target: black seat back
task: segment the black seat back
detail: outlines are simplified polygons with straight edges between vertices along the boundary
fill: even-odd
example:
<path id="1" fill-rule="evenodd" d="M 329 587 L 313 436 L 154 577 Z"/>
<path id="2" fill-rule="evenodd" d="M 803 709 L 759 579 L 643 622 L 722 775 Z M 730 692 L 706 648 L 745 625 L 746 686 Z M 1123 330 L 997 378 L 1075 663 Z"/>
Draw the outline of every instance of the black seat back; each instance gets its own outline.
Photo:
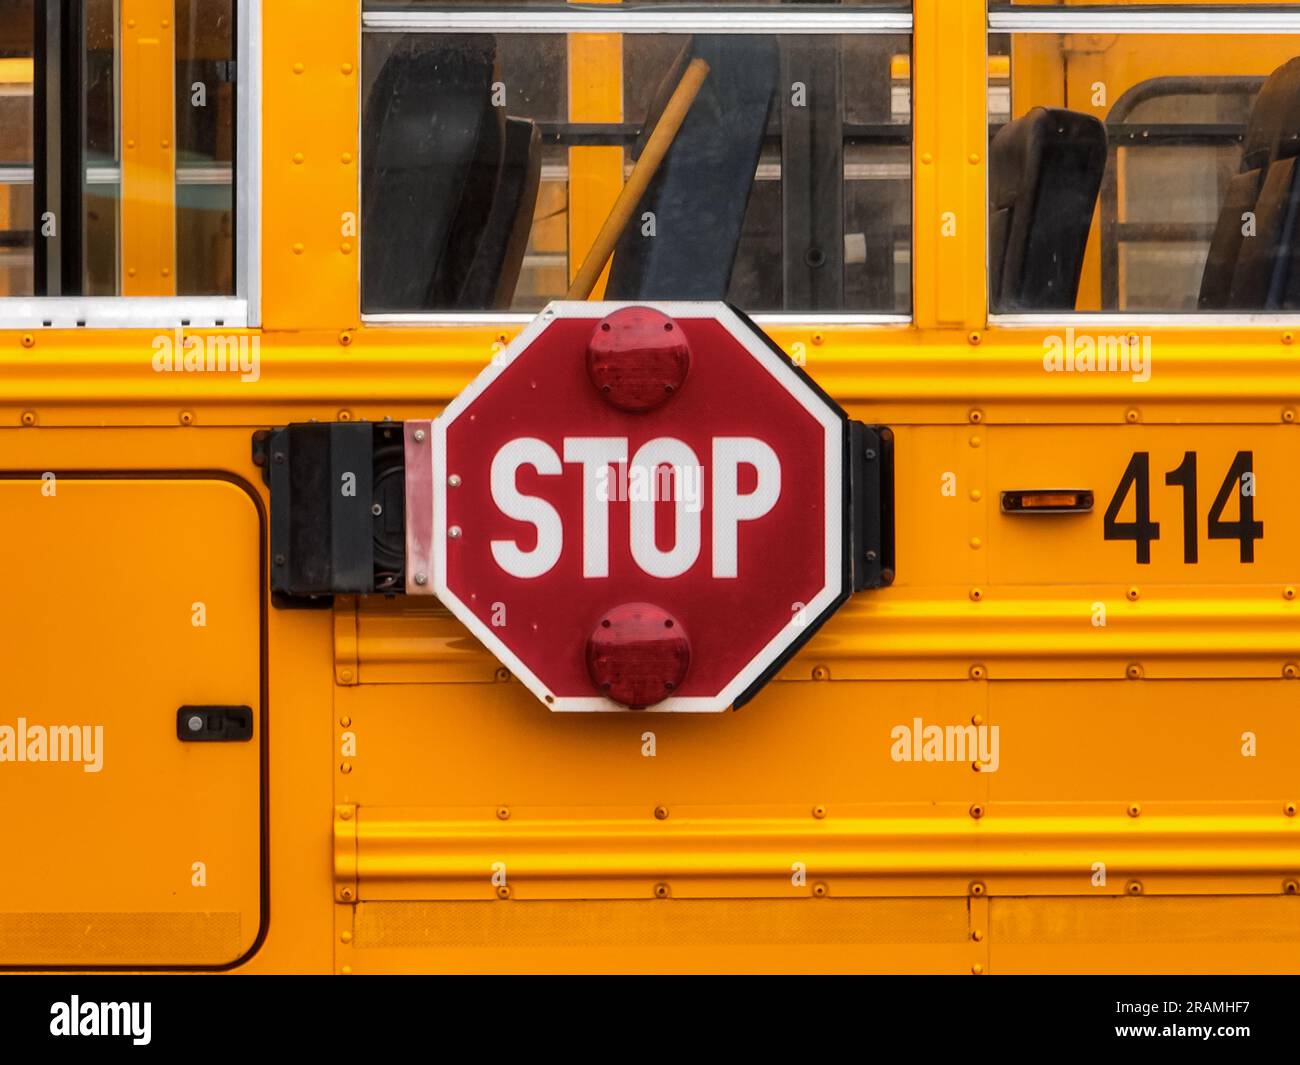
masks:
<path id="1" fill-rule="evenodd" d="M 1073 111 L 1039 107 L 1005 126 L 995 137 L 990 148 L 990 298 L 994 311 L 1074 310 L 1083 261 L 1107 156 L 1105 126 L 1093 116 Z"/>
<path id="2" fill-rule="evenodd" d="M 531 120 L 509 117 L 506 121 L 502 164 L 496 190 L 477 250 L 460 290 L 457 302 L 461 308 L 509 309 L 516 288 L 531 230 L 539 186 L 542 154 L 539 132 Z"/>
<path id="3" fill-rule="evenodd" d="M 490 215 L 502 161 L 505 115 L 490 102 L 496 49 L 493 37 L 485 35 L 452 35 L 431 46 L 428 38 L 416 36 L 398 44 L 381 69 L 365 106 L 362 189 L 363 204 L 362 279 L 365 309 L 370 312 L 436 310 L 459 306 L 461 288 L 473 261 Z"/>
<path id="4" fill-rule="evenodd" d="M 1239 172 L 1229 181 L 1206 261 L 1198 303 L 1201 310 L 1263 310 L 1300 307 L 1300 269 L 1296 269 L 1297 247 L 1296 218 L 1300 185 L 1296 182 L 1297 158 L 1300 154 L 1300 59 L 1293 59 L 1270 75 L 1256 99 L 1247 128 Z"/>
<path id="5" fill-rule="evenodd" d="M 709 73 L 677 136 L 617 244 L 606 293 L 608 299 L 724 299 L 727 293 L 750 193 L 753 185 L 780 67 L 775 39 L 762 35 L 702 36 L 693 37 L 664 79 L 635 150 L 637 158 L 691 59 L 698 57 L 709 63 Z M 652 235 L 643 219 L 646 212 L 654 213 Z"/>

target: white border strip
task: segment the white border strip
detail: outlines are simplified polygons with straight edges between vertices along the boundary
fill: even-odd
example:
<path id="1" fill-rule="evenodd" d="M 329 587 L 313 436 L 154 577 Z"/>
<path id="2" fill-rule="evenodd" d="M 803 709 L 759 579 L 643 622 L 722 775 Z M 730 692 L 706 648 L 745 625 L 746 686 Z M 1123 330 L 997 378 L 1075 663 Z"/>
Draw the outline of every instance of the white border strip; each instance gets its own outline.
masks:
<path id="1" fill-rule="evenodd" d="M 1300 312 L 1278 313 L 1141 313 L 1127 314 L 1076 312 L 1072 313 L 1016 314 L 989 315 L 989 326 L 1032 329 L 1072 327 L 1125 329 L 1148 328 L 1196 328 L 1203 329 L 1255 327 L 1259 328 L 1300 327 Z"/>
<path id="2" fill-rule="evenodd" d="M 1239 34 L 1300 33 L 1300 12 L 1273 12 L 1260 8 L 1242 8 L 1234 10 L 1197 10 L 1187 7 L 1161 11 L 1099 11 L 1081 7 L 1055 10 L 1004 10 L 989 12 L 988 23 L 990 32 L 1049 33 L 1090 33 Z"/>
<path id="3" fill-rule="evenodd" d="M 450 312 L 445 314 L 435 313 L 379 313 L 362 315 L 363 325 L 375 327 L 442 327 L 526 325 L 535 319 L 535 314 L 527 313 L 485 312 L 481 313 Z M 912 324 L 912 317 L 905 315 L 861 313 L 821 313 L 772 312 L 768 313 L 750 313 L 749 317 L 757 324 L 783 328 L 831 326 L 908 326 Z"/>
<path id="4" fill-rule="evenodd" d="M 526 11 L 517 9 L 368 11 L 363 14 L 363 29 L 369 32 L 442 33 L 628 33 L 829 34 L 911 34 L 914 22 L 910 12 L 892 12 L 840 10 L 802 11 L 788 6 L 777 10 L 767 7 L 706 11 L 672 10 L 618 10 L 610 11 L 567 9 Z"/>
<path id="5" fill-rule="evenodd" d="M 249 313 L 248 304 L 242 299 L 234 297 L 11 297 L 0 299 L 0 329 L 146 328 L 155 329 L 172 329 L 182 326 L 195 329 L 220 328 L 245 329 Z"/>
<path id="6" fill-rule="evenodd" d="M 794 372 L 766 342 L 747 327 L 731 309 L 719 302 L 641 302 L 677 319 L 717 319 L 761 366 L 823 426 L 825 437 L 824 501 L 826 554 L 823 587 L 800 614 L 796 614 L 722 691 L 713 696 L 671 697 L 650 708 L 649 712 L 719 712 L 727 709 L 784 651 L 806 633 L 799 616 L 819 618 L 840 595 L 844 584 L 842 542 L 843 502 L 842 492 L 843 422 Z M 552 303 L 483 370 L 433 422 L 433 582 L 435 595 L 524 685 L 555 712 L 628 712 L 626 707 L 600 696 L 556 696 L 505 644 L 499 635 L 447 587 L 447 428 L 502 374 L 552 322 L 560 318 L 599 319 L 625 303 L 561 301 Z"/>

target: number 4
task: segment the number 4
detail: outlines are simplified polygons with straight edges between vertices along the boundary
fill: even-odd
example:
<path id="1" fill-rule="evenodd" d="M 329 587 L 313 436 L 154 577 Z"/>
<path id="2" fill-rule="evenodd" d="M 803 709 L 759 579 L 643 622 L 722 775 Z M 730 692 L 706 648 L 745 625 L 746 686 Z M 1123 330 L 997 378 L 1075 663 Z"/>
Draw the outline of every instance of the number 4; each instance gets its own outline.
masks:
<path id="1" fill-rule="evenodd" d="M 1150 564 L 1150 543 L 1160 537 L 1160 525 L 1150 520 L 1150 489 L 1149 452 L 1139 452 L 1134 454 L 1116 490 L 1104 518 L 1104 540 L 1133 540 L 1136 544 L 1136 561 L 1140 564 Z M 1135 520 L 1131 522 L 1118 522 L 1118 515 L 1130 491 L 1136 485 L 1135 506 Z"/>
<path id="2" fill-rule="evenodd" d="M 1236 539 L 1240 543 L 1240 563 L 1254 563 L 1254 541 L 1263 538 L 1263 523 L 1254 520 L 1253 453 L 1249 451 L 1238 452 L 1209 514 L 1208 535 L 1211 540 Z M 1239 518 L 1233 522 L 1226 522 L 1221 519 L 1230 498 L 1235 494 L 1239 499 Z M 1248 480 L 1252 483 L 1252 490 L 1247 491 L 1246 487 Z"/>

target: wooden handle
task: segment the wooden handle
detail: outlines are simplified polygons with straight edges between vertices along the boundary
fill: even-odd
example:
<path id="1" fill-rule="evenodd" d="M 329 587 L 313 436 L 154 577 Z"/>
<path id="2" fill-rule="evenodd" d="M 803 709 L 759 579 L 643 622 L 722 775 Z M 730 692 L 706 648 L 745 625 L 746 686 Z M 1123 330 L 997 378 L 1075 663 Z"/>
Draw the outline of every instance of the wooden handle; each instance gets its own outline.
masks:
<path id="1" fill-rule="evenodd" d="M 569 287 L 567 298 L 573 300 L 585 300 L 589 298 L 622 233 L 679 131 L 710 70 L 707 61 L 696 57 L 690 63 L 670 98 L 602 227 Z"/>

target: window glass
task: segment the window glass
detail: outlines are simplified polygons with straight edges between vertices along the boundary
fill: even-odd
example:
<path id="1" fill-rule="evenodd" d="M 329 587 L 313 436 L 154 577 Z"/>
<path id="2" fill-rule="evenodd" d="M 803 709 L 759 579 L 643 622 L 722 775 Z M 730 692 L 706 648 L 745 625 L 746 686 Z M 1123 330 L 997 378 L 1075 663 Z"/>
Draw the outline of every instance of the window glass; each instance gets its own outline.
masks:
<path id="1" fill-rule="evenodd" d="M 235 294 L 234 143 L 235 115 L 234 0 L 177 0 L 169 9 L 123 23 L 121 0 L 68 0 L 64 3 L 0 0 L 0 296 L 160 296 L 231 295 Z"/>
<path id="2" fill-rule="evenodd" d="M 990 114 L 990 285 L 993 312 L 1075 311 L 1158 313 L 1273 311 L 1300 308 L 1300 241 L 1292 201 L 1300 131 L 1300 35 L 1078 32 L 994 35 L 989 50 L 1009 57 L 1010 106 L 1004 115 Z"/>
<path id="3" fill-rule="evenodd" d="M 617 298 L 725 298 L 750 311 L 907 313 L 910 308 L 910 40 L 905 34 L 798 34 L 403 32 L 368 29 L 363 40 L 362 251 L 363 308 L 368 314 L 487 311 L 533 312 L 550 300 L 584 295 L 572 289 L 604 228 L 612 252 L 590 295 Z M 367 4 L 367 12 L 422 5 Z M 633 188 L 620 214 L 620 191 Z M 655 166 L 656 144 L 667 146 Z"/>

